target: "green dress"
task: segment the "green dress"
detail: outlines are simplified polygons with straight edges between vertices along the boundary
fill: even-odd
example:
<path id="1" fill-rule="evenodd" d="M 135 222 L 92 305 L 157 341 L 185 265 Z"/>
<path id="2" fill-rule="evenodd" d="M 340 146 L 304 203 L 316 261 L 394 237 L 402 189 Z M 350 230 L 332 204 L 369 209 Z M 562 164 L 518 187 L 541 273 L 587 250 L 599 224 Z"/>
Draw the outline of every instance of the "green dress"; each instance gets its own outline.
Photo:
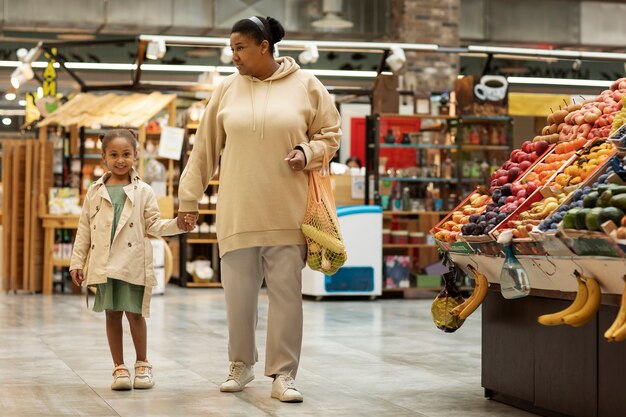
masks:
<path id="1" fill-rule="evenodd" d="M 94 304 L 93 311 L 100 312 L 105 310 L 114 311 L 124 311 L 138 314 L 142 314 L 142 309 L 145 286 L 132 284 L 119 279 L 109 277 L 106 284 L 97 284 L 97 290 Z M 126 197 L 124 189 L 125 185 L 106 185 L 114 210 L 114 216 L 111 231 L 111 242 L 113 241 L 119 220 L 125 203 Z"/>

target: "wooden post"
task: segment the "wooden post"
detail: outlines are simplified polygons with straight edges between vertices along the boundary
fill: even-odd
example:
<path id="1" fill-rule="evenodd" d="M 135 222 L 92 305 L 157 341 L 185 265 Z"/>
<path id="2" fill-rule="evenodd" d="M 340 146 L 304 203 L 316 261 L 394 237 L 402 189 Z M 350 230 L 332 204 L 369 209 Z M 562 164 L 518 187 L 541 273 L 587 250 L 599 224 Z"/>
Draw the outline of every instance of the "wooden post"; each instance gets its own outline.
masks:
<path id="1" fill-rule="evenodd" d="M 168 103 L 168 126 L 176 126 L 176 96 Z M 174 162 L 172 159 L 169 159 L 168 166 L 168 176 L 167 180 L 168 184 L 168 196 L 173 197 L 174 190 L 173 189 L 173 184 Z"/>
<path id="2" fill-rule="evenodd" d="M 47 131 L 47 127 L 46 126 L 39 128 L 40 155 L 39 189 L 38 210 L 39 215 L 42 216 L 47 213 L 45 190 L 45 176 L 46 174 L 45 169 L 46 153 Z"/>

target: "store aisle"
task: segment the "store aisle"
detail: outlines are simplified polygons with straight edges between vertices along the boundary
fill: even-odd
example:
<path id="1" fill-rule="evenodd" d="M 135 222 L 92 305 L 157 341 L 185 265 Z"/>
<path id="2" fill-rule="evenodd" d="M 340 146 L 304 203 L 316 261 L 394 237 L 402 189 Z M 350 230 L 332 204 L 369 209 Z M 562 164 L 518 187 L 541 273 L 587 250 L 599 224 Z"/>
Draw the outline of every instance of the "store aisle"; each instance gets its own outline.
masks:
<path id="1" fill-rule="evenodd" d="M 104 330 L 104 315 L 86 311 L 84 297 L 0 294 L 0 415 L 15 417 L 54 416 L 128 417 L 151 416 L 374 416 L 481 416 L 528 416 L 532 415 L 483 398 L 480 382 L 480 327 L 479 314 L 471 318 L 457 334 L 444 334 L 433 327 L 430 317 L 430 301 L 381 300 L 374 302 L 305 302 L 305 334 L 301 366 L 297 382 L 305 397 L 303 404 L 283 404 L 270 398 L 271 381 L 262 375 L 267 298 L 261 300 L 258 339 L 262 361 L 256 366 L 257 379 L 241 394 L 222 394 L 217 388 L 227 374 L 226 331 L 223 297 L 220 290 L 192 290 L 169 286 L 166 296 L 155 296 L 152 303 L 153 317 L 148 320 L 149 360 L 155 365 L 156 387 L 148 391 L 113 392 L 109 389 L 112 367 Z M 125 323 L 125 354 L 127 365 L 135 362 L 128 327 Z"/>

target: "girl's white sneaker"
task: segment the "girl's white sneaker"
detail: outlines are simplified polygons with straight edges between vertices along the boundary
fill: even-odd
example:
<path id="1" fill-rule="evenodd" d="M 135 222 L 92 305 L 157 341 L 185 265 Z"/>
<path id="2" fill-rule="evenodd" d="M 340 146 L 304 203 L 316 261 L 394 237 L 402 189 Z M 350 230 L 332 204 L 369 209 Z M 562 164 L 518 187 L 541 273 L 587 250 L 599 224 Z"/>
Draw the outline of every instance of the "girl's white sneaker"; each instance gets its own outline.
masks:
<path id="1" fill-rule="evenodd" d="M 123 364 L 117 366 L 114 370 L 112 374 L 113 378 L 113 382 L 111 386 L 111 390 L 131 390 L 132 386 L 130 378 L 130 373 L 127 367 Z"/>
<path id="2" fill-rule="evenodd" d="M 135 372 L 134 383 L 133 385 L 135 389 L 151 389 L 154 385 L 154 379 L 152 371 L 152 366 L 150 363 L 142 361 L 137 361 L 135 364 Z"/>

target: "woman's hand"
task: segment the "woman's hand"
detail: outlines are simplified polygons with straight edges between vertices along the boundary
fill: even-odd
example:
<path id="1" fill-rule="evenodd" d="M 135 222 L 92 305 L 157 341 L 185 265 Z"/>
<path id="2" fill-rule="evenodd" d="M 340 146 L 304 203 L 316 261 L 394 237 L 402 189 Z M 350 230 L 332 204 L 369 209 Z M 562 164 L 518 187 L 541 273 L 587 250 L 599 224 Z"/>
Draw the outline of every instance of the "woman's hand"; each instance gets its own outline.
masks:
<path id="1" fill-rule="evenodd" d="M 306 161 L 305 157 L 304 152 L 298 149 L 294 149 L 289 153 L 285 159 L 289 165 L 290 169 L 294 171 L 302 171 L 306 165 Z"/>
<path id="2" fill-rule="evenodd" d="M 84 280 L 83 270 L 81 269 L 74 269 L 76 270 L 71 270 L 70 273 L 72 280 L 75 285 L 80 287 L 82 283 Z"/>
<path id="3" fill-rule="evenodd" d="M 177 225 L 181 231 L 182 230 L 188 232 L 194 229 L 199 216 L 199 212 L 178 212 L 177 221 Z"/>

